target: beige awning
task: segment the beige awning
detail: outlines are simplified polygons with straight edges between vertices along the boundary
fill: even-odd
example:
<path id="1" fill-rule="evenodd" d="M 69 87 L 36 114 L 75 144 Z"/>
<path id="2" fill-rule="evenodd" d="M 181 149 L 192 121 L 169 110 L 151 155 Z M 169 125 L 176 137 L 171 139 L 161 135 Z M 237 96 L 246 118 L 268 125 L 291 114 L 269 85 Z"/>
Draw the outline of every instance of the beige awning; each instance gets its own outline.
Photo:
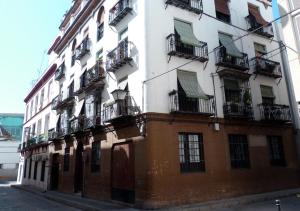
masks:
<path id="1" fill-rule="evenodd" d="M 196 72 L 192 72 L 180 70 L 178 70 L 177 73 L 178 80 L 186 95 L 191 98 L 195 98 L 208 99 L 208 97 L 204 92 L 198 82 Z"/>
<path id="2" fill-rule="evenodd" d="M 255 16 L 255 20 L 258 21 L 256 22 L 264 26 L 265 26 L 269 23 L 268 22 L 264 20 L 264 19 L 261 15 L 260 10 L 259 12 L 259 7 L 256 6 L 252 4 L 248 3 L 249 12 L 254 18 Z"/>
<path id="3" fill-rule="evenodd" d="M 179 35 L 182 43 L 194 46 L 201 46 L 200 42 L 199 41 L 195 36 L 193 32 L 192 25 L 189 23 L 188 23 L 181 21 L 175 19 L 174 22 L 174 26 L 176 31 Z"/>
<path id="4" fill-rule="evenodd" d="M 217 11 L 224 14 L 229 15 L 230 15 L 230 11 L 228 5 L 228 0 L 215 0 L 215 5 L 216 11 Z"/>
<path id="5" fill-rule="evenodd" d="M 222 46 L 223 45 L 226 49 L 227 54 L 232 56 L 242 58 L 243 56 L 243 54 L 239 51 L 235 45 L 233 40 L 231 36 L 230 35 L 222 34 L 224 33 L 219 33 L 219 38 Z"/>
<path id="6" fill-rule="evenodd" d="M 81 100 L 77 103 L 77 104 L 75 108 L 74 116 L 77 117 L 78 117 L 83 107 L 85 100 L 83 99 Z"/>
<path id="7" fill-rule="evenodd" d="M 122 90 L 128 90 L 128 79 L 126 79 L 122 80 L 122 81 L 118 83 L 118 88 Z"/>

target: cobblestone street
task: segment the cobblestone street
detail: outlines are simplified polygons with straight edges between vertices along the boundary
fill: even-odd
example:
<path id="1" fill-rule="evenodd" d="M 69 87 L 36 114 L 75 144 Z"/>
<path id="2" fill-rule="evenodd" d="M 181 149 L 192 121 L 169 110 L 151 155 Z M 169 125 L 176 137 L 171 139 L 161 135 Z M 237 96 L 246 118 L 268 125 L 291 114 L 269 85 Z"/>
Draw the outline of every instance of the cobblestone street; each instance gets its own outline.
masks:
<path id="1" fill-rule="evenodd" d="M 16 189 L 12 188 L 8 186 L 0 186 L 0 210 L 6 211 L 15 210 L 35 211 L 40 210 L 60 210 L 69 211 L 78 210 L 49 200 L 31 193 Z"/>

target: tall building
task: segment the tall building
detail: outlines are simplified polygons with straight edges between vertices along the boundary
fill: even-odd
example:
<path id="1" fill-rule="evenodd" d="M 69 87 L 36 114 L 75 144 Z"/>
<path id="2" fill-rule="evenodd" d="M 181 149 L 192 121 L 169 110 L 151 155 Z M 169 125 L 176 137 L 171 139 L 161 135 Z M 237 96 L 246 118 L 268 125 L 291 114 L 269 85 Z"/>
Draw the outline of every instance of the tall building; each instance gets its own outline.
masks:
<path id="1" fill-rule="evenodd" d="M 283 36 L 283 40 L 286 45 L 291 48 L 287 48 L 288 60 L 289 60 L 290 70 L 294 87 L 295 96 L 298 103 L 299 111 L 300 115 L 300 85 L 297 79 L 300 79 L 300 53 L 299 55 L 300 49 L 300 2 L 297 0 L 278 0 L 279 10 L 281 15 L 291 12 L 292 13 L 281 20 L 282 32 Z"/>
<path id="2" fill-rule="evenodd" d="M 268 1 L 252 0 L 221 0 L 209 1 L 195 0 L 185 1 L 173 0 L 159 1 L 137 0 L 102 1 L 92 0 L 76 0 L 66 14 L 60 26 L 58 35 L 48 52 L 50 57 L 57 65 L 54 80 L 58 89 L 53 92 L 58 95 L 52 100 L 53 118 L 57 121 L 49 127 L 48 136 L 49 169 L 48 178 L 49 189 L 69 193 L 79 193 L 83 196 L 99 199 L 113 199 L 133 204 L 137 207 L 152 208 L 203 201 L 294 187 L 299 186 L 297 158 L 285 77 L 282 73 L 279 44 L 272 28 L 272 10 Z M 31 147 L 25 147 L 23 152 L 33 156 Z M 31 168 L 27 165 L 24 172 Z"/>

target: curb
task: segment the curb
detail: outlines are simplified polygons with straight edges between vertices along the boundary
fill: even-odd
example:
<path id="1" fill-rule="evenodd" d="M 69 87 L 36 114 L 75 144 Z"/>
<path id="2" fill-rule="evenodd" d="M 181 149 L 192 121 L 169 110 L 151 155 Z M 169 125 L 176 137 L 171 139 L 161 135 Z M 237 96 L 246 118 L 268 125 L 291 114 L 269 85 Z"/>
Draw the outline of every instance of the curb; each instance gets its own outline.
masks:
<path id="1" fill-rule="evenodd" d="M 34 190 L 30 188 L 26 188 L 20 185 L 11 185 L 11 187 L 17 189 L 32 193 L 45 198 L 49 200 L 53 201 L 66 205 L 70 207 L 76 208 L 82 210 L 100 211 L 105 211 L 105 209 L 100 209 L 102 208 L 92 206 L 75 201 L 73 201 L 50 195 L 44 194 L 42 190 Z"/>

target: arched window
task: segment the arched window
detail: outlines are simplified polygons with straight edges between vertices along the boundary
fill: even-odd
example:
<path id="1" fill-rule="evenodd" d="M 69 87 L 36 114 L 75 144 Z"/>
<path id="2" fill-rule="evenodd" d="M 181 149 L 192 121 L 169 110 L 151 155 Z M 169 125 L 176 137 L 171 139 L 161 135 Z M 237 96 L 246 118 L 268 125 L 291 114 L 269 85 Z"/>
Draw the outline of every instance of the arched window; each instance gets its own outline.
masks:
<path id="1" fill-rule="evenodd" d="M 99 11 L 97 17 L 97 41 L 98 41 L 103 37 L 104 33 L 104 13 L 105 15 L 104 7 L 102 6 Z"/>
<path id="2" fill-rule="evenodd" d="M 72 54 L 71 63 L 71 67 L 75 64 L 76 56 L 76 44 L 77 42 L 75 38 L 72 45 Z"/>

